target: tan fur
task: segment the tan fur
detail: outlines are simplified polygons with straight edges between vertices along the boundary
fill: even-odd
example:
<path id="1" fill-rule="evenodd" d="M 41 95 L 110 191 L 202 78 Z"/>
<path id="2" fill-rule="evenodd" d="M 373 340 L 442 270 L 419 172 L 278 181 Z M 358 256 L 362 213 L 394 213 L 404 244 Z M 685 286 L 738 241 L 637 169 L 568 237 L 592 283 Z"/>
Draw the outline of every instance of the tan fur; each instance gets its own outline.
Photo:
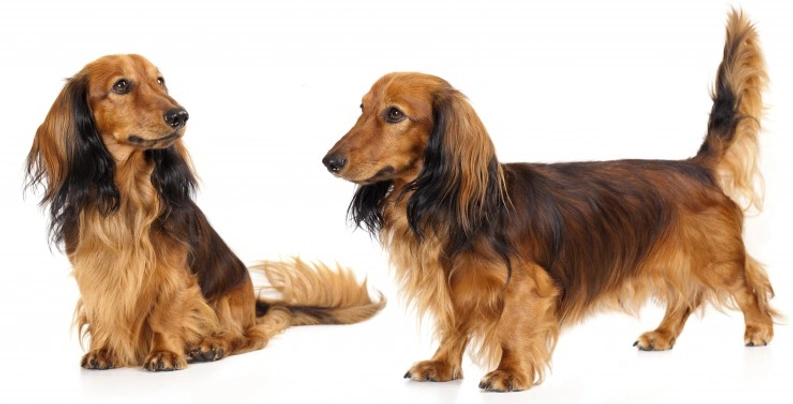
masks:
<path id="1" fill-rule="evenodd" d="M 28 159 L 28 186 L 42 185 L 45 189 L 42 204 L 50 204 L 55 242 L 63 242 L 81 295 L 75 314 L 75 324 L 88 351 L 80 365 L 91 370 L 141 365 L 151 371 L 183 369 L 189 361 L 214 361 L 228 355 L 264 348 L 270 338 L 293 324 L 345 324 L 362 321 L 374 315 L 385 305 L 385 300 L 371 301 L 365 284 L 359 285 L 350 271 L 332 271 L 318 263 L 313 271 L 301 261 L 268 264 L 263 271 L 285 300 L 258 301 L 248 271 L 211 227 L 199 208 L 189 198 L 189 187 L 195 182 L 191 163 L 181 139 L 185 131 L 186 111 L 171 97 L 157 68 L 140 55 L 112 55 L 95 60 L 68 81 L 36 135 Z M 117 192 L 116 207 L 104 193 L 108 187 Z M 105 167 L 106 177 L 95 178 L 102 171 L 96 167 Z M 174 121 L 173 116 L 184 116 L 184 121 Z"/>
<path id="2" fill-rule="evenodd" d="M 324 310 L 327 315 L 333 317 L 339 324 L 349 324 L 359 322 L 369 318 L 381 310 L 387 302 L 381 293 L 376 301 L 372 300 L 367 290 L 366 280 L 360 285 L 353 272 L 338 266 L 335 270 L 322 263 L 309 264 L 298 258 L 294 258 L 290 261 L 265 261 L 249 268 L 253 271 L 263 273 L 270 284 L 269 288 L 278 292 L 282 296 L 274 301 L 259 296 L 260 301 L 271 303 L 275 308 L 282 306 L 291 307 L 291 325 L 314 325 L 323 323 L 319 318 L 294 310 L 298 306 L 313 308 L 330 308 Z"/>
<path id="3" fill-rule="evenodd" d="M 363 100 L 363 112 L 354 126 L 329 151 L 322 161 L 333 174 L 359 185 L 349 209 L 353 220 L 378 234 L 389 255 L 403 294 L 422 317 L 433 317 L 440 346 L 432 358 L 414 364 L 404 376 L 415 381 L 446 381 L 462 378 L 461 356 L 467 349 L 493 369 L 481 381 L 480 388 L 490 391 L 525 390 L 544 380 L 560 330 L 605 309 L 637 313 L 650 298 L 666 305 L 666 314 L 656 329 L 640 335 L 635 344 L 640 350 L 667 350 L 674 346 L 690 314 L 710 304 L 720 309 L 741 309 L 745 320 L 744 344 L 751 346 L 766 345 L 773 337 L 773 321 L 780 316 L 767 302 L 774 294 L 766 272 L 745 250 L 742 236 L 744 216 L 735 189 L 757 202 L 748 179 L 756 174 L 756 134 L 765 76 L 753 29 L 743 17 L 733 11 L 728 26 L 727 49 L 737 49 L 738 59 L 725 54 L 723 65 L 731 78 L 715 102 L 710 135 L 697 156 L 682 161 L 632 160 L 547 164 L 498 162 L 486 130 L 466 99 L 443 79 L 420 73 L 390 73 L 377 80 Z M 732 91 L 740 95 L 737 100 L 725 95 Z"/>
<path id="4" fill-rule="evenodd" d="M 743 118 L 739 121 L 732 143 L 720 146 L 724 153 L 718 160 L 710 163 L 717 172 L 722 189 L 746 211 L 761 211 L 763 206 L 763 179 L 758 166 L 760 123 L 764 113 L 762 94 L 768 82 L 764 59 L 755 27 L 750 23 L 743 12 L 733 10 L 728 17 L 726 39 L 727 44 L 741 41 L 734 54 L 728 55 L 735 59 L 732 63 L 723 65 L 726 80 L 741 102 L 737 114 Z"/>

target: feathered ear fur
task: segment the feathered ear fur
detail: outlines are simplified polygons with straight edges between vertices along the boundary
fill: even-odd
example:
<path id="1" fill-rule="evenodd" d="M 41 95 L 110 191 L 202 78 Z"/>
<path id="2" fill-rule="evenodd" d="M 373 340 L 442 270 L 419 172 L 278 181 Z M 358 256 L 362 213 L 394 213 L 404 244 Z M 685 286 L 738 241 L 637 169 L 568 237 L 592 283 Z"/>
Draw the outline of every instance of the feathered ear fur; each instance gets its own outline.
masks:
<path id="1" fill-rule="evenodd" d="M 392 188 L 392 181 L 388 180 L 369 185 L 358 186 L 348 209 L 348 217 L 355 223 L 357 227 L 364 227 L 373 236 L 377 236 L 382 228 L 384 223 L 383 212 L 383 203 L 390 192 Z"/>
<path id="2" fill-rule="evenodd" d="M 164 149 L 154 149 L 146 151 L 146 157 L 154 162 L 154 170 L 151 175 L 151 181 L 158 193 L 165 202 L 168 210 L 187 206 L 192 200 L 193 193 L 198 184 L 194 175 L 188 154 L 180 140 L 173 145 Z"/>
<path id="3" fill-rule="evenodd" d="M 433 97 L 433 127 L 424 151 L 423 166 L 417 178 L 402 189 L 398 197 L 410 194 L 407 204 L 408 221 L 415 236 L 419 240 L 428 235 L 445 240 L 445 251 L 448 259 L 470 246 L 473 241 L 484 236 L 509 265 L 510 252 L 501 229 L 504 218 L 510 208 L 502 169 L 497 159 L 494 147 L 484 126 L 464 96 L 446 84 Z M 364 227 L 372 234 L 378 234 L 383 225 L 383 203 L 394 189 L 391 180 L 378 183 L 358 187 L 348 209 L 349 216 L 358 227 Z"/>
<path id="4" fill-rule="evenodd" d="M 96 128 L 92 112 L 87 102 L 88 81 L 86 77 L 78 75 L 68 80 L 43 123 L 38 129 L 30 152 L 27 158 L 26 177 L 26 188 L 44 187 L 45 191 L 39 204 L 50 207 L 50 235 L 53 243 L 59 244 L 77 235 L 67 233 L 76 232 L 80 211 L 89 206 L 94 206 L 104 214 L 110 214 L 119 208 L 119 193 L 114 183 L 115 162 L 105 146 Z"/>
<path id="5" fill-rule="evenodd" d="M 404 192 L 413 191 L 407 203 L 407 215 L 410 226 L 419 239 L 429 233 L 447 240 L 446 253 L 451 256 L 464 249 L 479 236 L 489 236 L 497 245 L 500 238 L 496 230 L 507 208 L 507 200 L 502 169 L 496 157 L 495 150 L 483 124 L 463 95 L 453 88 L 443 88 L 435 97 L 433 104 L 434 126 L 425 149 L 423 167 L 417 178 L 406 186 Z"/>

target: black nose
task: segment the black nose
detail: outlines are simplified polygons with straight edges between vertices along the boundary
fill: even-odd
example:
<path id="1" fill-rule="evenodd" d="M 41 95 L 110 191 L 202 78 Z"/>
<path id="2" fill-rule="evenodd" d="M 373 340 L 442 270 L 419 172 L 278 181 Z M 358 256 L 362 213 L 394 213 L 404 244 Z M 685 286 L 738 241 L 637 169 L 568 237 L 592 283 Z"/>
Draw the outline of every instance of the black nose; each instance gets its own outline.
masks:
<path id="1" fill-rule="evenodd" d="M 344 167 L 348 160 L 343 156 L 337 153 L 333 153 L 325 156 L 322 161 L 323 163 L 331 173 L 337 173 Z"/>
<path id="2" fill-rule="evenodd" d="M 186 110 L 182 109 L 174 109 L 167 111 L 163 117 L 165 122 L 173 128 L 178 129 L 184 126 L 186 122 L 189 118 L 189 115 Z"/>

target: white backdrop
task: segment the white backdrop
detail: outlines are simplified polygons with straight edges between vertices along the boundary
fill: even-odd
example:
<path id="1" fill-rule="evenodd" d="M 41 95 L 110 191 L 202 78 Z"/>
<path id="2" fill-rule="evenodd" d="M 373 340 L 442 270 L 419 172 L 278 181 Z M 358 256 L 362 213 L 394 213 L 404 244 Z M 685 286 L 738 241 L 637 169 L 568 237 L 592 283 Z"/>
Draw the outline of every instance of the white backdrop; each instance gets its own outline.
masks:
<path id="1" fill-rule="evenodd" d="M 766 211 L 747 221 L 746 240 L 752 254 L 766 264 L 778 296 L 772 303 L 789 315 L 793 313 L 791 164 L 793 117 L 793 5 L 779 0 L 638 2 L 634 1 L 367 1 L 333 0 L 185 2 L 151 1 L 27 1 L 0 4 L 0 109 L 3 123 L 0 165 L 0 265 L 1 401 L 56 400 L 168 401 L 355 402 L 653 402 L 745 399 L 754 402 L 790 402 L 793 343 L 790 326 L 778 325 L 776 339 L 768 348 L 742 348 L 743 319 L 739 312 L 722 314 L 711 309 L 704 318 L 692 317 L 673 352 L 638 353 L 630 346 L 637 335 L 656 326 L 662 312 L 650 305 L 638 319 L 622 315 L 601 315 L 563 333 L 554 356 L 554 367 L 544 384 L 528 392 L 508 395 L 481 394 L 475 386 L 486 370 L 465 361 L 465 380 L 446 384 L 418 384 L 400 379 L 412 362 L 430 356 L 434 349 L 427 325 L 421 329 L 399 298 L 383 251 L 364 231 L 353 231 L 344 217 L 354 186 L 328 175 L 320 161 L 326 151 L 356 121 L 360 99 L 378 77 L 390 71 L 421 71 L 441 76 L 468 95 L 490 132 L 502 161 L 553 161 L 625 158 L 684 158 L 695 154 L 703 137 L 710 105 L 709 92 L 722 51 L 725 19 L 731 5 L 742 6 L 757 24 L 772 78 L 761 148 L 767 187 Z M 137 368 L 94 373 L 78 369 L 81 348 L 69 327 L 77 291 L 64 255 L 47 245 L 46 220 L 34 194 L 22 199 L 22 166 L 34 135 L 64 81 L 91 60 L 110 53 L 141 53 L 157 65 L 165 76 L 171 93 L 191 113 L 185 140 L 203 182 L 197 200 L 217 230 L 245 262 L 296 255 L 351 267 L 389 297 L 390 305 L 376 319 L 355 326 L 295 328 L 276 338 L 265 350 L 169 374 L 149 374 Z"/>

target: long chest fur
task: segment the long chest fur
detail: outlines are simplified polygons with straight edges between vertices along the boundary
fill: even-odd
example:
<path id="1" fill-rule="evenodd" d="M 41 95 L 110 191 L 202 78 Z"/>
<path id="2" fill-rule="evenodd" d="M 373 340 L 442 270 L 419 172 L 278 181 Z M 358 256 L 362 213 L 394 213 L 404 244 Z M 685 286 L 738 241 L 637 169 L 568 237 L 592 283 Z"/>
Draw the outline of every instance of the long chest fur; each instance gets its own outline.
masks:
<path id="1" fill-rule="evenodd" d="M 441 263 L 441 258 L 443 250 L 442 241 L 434 237 L 427 238 L 419 242 L 414 235 L 409 225 L 403 203 L 395 205 L 391 203 L 385 213 L 385 224 L 381 233 L 381 240 L 384 247 L 388 250 L 390 263 L 395 270 L 398 282 L 409 302 L 418 312 L 420 316 L 430 315 L 437 321 L 441 323 L 449 323 L 453 321 L 453 304 L 451 299 L 448 272 Z"/>
<path id="2" fill-rule="evenodd" d="M 73 273 L 80 289 L 81 300 L 77 310 L 77 321 L 82 333 L 86 325 L 93 342 L 105 342 L 112 346 L 139 346 L 141 341 L 147 339 L 146 317 L 162 295 L 169 290 L 187 287 L 191 280 L 186 271 L 186 247 L 170 239 L 156 230 L 155 222 L 159 213 L 159 205 L 155 191 L 145 175 L 122 183 L 120 208 L 107 216 L 94 209 L 89 209 L 81 213 L 79 223 L 79 233 L 69 257 L 73 265 Z"/>

